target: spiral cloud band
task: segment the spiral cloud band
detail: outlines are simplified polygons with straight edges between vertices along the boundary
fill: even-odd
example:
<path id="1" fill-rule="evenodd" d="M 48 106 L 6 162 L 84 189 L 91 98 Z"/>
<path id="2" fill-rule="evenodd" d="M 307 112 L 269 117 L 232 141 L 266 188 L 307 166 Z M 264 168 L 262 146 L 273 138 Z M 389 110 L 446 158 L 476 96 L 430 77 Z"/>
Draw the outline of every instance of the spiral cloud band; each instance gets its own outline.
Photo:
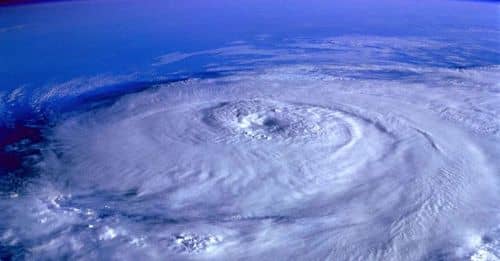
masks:
<path id="1" fill-rule="evenodd" d="M 488 260 L 500 252 L 498 192 L 500 125 L 499 68 L 494 66 L 458 69 L 397 63 L 358 65 L 339 65 L 305 61 L 300 64 L 261 67 L 230 74 L 218 78 L 194 79 L 168 84 L 161 84 L 145 91 L 124 96 L 111 105 L 72 114 L 45 131 L 47 139 L 36 167 L 38 175 L 26 187 L 26 195 L 8 199 L 17 201 L 17 205 L 8 205 L 10 229 L 2 235 L 2 240 L 12 243 L 23 242 L 33 255 L 108 258 L 152 258 L 237 260 L 241 259 L 278 260 L 400 260 L 459 259 Z M 278 50 L 279 59 L 295 59 Z M 399 77 L 384 78 L 388 72 Z M 376 42 L 381 47 L 394 48 L 383 43 Z M 35 206 L 26 211 L 27 204 Z M 311 61 L 319 59 L 311 54 Z M 246 47 L 239 52 L 250 52 Z"/>

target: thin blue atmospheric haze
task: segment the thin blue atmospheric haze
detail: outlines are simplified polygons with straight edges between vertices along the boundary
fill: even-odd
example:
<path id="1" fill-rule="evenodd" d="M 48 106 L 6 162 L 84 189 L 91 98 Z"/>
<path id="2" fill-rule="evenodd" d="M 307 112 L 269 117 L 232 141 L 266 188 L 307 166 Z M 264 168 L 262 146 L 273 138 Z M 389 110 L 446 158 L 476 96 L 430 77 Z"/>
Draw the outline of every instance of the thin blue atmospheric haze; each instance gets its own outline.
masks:
<path id="1" fill-rule="evenodd" d="M 494 1 L 323 1 L 114 1 L 62 1 L 0 6 L 0 210 L 0 259 L 5 260 L 99 259 L 110 260 L 500 260 L 500 162 L 500 5 Z"/>

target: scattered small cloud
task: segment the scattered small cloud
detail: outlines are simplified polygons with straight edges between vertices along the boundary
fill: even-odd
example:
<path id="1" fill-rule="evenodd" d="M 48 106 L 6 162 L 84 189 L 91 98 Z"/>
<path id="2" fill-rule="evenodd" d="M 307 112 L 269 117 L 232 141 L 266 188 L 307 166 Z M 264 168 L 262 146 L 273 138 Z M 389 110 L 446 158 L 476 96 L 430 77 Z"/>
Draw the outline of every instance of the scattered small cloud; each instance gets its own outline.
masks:
<path id="1" fill-rule="evenodd" d="M 16 26 L 12 26 L 0 28 L 0 33 L 2 33 L 14 31 L 20 30 L 26 27 L 26 25 L 14 25 Z"/>

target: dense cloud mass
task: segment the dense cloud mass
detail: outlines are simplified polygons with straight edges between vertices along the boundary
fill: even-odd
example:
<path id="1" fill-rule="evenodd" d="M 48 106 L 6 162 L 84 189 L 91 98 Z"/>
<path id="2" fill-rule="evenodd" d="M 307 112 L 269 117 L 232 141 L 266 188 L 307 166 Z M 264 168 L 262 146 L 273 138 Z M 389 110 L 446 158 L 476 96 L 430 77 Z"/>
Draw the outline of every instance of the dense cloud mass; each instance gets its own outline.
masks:
<path id="1" fill-rule="evenodd" d="M 265 50 L 242 46 L 204 52 L 231 56 L 255 54 L 238 65 L 257 64 L 250 70 L 235 70 L 216 78 L 196 78 L 169 84 L 158 84 L 147 90 L 123 96 L 112 104 L 70 114 L 45 130 L 40 155 L 34 166 L 36 173 L 21 190 L 2 195 L 0 216 L 9 228 L 0 234 L 3 244 L 25 249 L 27 257 L 128 259 L 133 258 L 173 259 L 344 260 L 492 260 L 500 254 L 499 164 L 500 152 L 500 70 L 498 66 L 451 68 L 431 63 L 435 48 L 448 48 L 446 43 L 415 39 L 402 41 L 388 38 L 346 38 L 317 42 L 298 41 L 281 49 Z M 397 61 L 402 52 L 421 61 L 419 65 Z M 233 70 L 212 65 L 208 70 Z M 317 49 L 313 52 L 297 52 L 297 46 L 304 50 Z M 448 57 L 458 63 L 460 57 Z M 360 65 L 357 60 L 370 61 Z"/>

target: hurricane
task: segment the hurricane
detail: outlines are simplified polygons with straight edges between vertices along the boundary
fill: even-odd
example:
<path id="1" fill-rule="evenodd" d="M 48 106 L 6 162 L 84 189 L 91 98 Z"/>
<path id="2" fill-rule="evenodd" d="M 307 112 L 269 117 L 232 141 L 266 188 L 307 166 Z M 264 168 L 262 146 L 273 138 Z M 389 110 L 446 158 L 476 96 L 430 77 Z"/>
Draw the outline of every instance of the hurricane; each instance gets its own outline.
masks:
<path id="1" fill-rule="evenodd" d="M 498 260 L 500 256 L 500 161 L 500 84 L 499 49 L 480 42 L 462 45 L 434 37 L 395 37 L 355 34 L 335 37 L 285 39 L 269 44 L 234 42 L 222 47 L 192 52 L 165 54 L 152 59 L 151 66 L 155 68 L 193 59 L 210 60 L 200 73 L 142 74 L 80 78 L 31 90 L 21 86 L 0 94 L 4 135 L 16 141 L 4 146 L 0 196 L 0 251 L 4 257 L 33 260 L 128 260 L 133 259 L 156 260 Z M 485 35 L 498 44 L 499 30 L 468 33 Z M 447 50 L 458 50 L 454 55 L 439 56 Z M 18 122 L 27 118 L 27 124 L 20 128 Z M 263 35 L 256 41 L 266 41 Z"/>

